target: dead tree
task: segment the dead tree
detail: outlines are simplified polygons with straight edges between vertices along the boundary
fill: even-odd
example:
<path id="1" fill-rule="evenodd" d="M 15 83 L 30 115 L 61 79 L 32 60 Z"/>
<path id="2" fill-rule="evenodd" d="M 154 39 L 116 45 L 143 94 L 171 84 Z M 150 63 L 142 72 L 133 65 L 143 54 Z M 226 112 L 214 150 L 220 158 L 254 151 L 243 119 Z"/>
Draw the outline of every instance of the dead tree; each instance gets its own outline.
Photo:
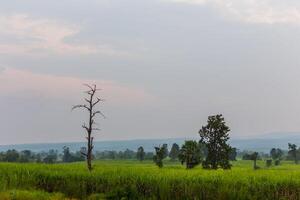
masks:
<path id="1" fill-rule="evenodd" d="M 96 127 L 95 118 L 98 115 L 100 115 L 105 118 L 105 117 L 101 111 L 97 110 L 95 110 L 96 105 L 104 100 L 95 96 L 96 92 L 99 90 L 96 85 L 92 85 L 84 84 L 87 88 L 88 86 L 88 91 L 84 91 L 88 96 L 88 97 L 84 99 L 86 103 L 73 106 L 72 110 L 79 108 L 82 108 L 88 111 L 89 115 L 88 125 L 87 126 L 85 122 L 82 126 L 83 129 L 85 129 L 87 136 L 86 135 L 87 143 L 87 147 L 86 152 L 81 152 L 84 157 L 86 158 L 88 170 L 91 171 L 92 169 L 92 153 L 94 146 L 93 142 L 94 138 L 92 134 L 95 131 L 101 130 L 100 129 Z"/>

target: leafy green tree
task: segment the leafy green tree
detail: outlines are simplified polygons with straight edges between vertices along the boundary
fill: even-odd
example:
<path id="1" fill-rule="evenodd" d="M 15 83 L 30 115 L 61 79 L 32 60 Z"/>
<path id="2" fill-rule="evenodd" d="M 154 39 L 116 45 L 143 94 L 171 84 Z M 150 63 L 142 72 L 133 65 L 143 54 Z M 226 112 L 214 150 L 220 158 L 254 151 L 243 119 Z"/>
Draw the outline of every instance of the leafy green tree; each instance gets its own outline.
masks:
<path id="1" fill-rule="evenodd" d="M 203 142 L 199 141 L 198 146 L 199 144 L 199 147 L 201 150 L 203 157 L 204 158 L 206 158 L 208 154 L 208 150 L 207 145 Z"/>
<path id="2" fill-rule="evenodd" d="M 145 159 L 145 155 L 144 148 L 141 146 L 140 146 L 137 151 L 137 158 L 139 161 L 143 161 Z"/>
<path id="3" fill-rule="evenodd" d="M 174 161 L 177 160 L 180 152 L 180 148 L 178 144 L 174 143 L 172 146 L 171 150 L 169 154 L 169 156 L 173 162 Z"/>
<path id="4" fill-rule="evenodd" d="M 0 152 L 0 160 L 1 162 L 5 161 L 6 157 L 6 156 L 5 152 Z"/>
<path id="5" fill-rule="evenodd" d="M 235 148 L 231 148 L 231 150 L 229 156 L 229 160 L 234 161 L 236 161 L 237 153 L 237 149 Z"/>
<path id="6" fill-rule="evenodd" d="M 222 115 L 220 114 L 221 115 L 209 116 L 208 118 L 207 125 L 202 127 L 199 132 L 200 138 L 200 142 L 205 143 L 208 151 L 206 159 L 203 163 L 203 168 L 217 169 L 219 166 L 224 169 L 230 169 L 231 165 L 229 161 L 230 151 L 231 153 L 231 148 L 227 143 L 228 139 L 229 141 L 229 136 L 228 132 L 230 131 L 229 127 L 227 126 L 224 119 Z"/>
<path id="7" fill-rule="evenodd" d="M 37 163 L 41 163 L 42 161 L 42 157 L 41 153 L 37 153 L 35 157 L 36 157 L 36 161 Z"/>
<path id="8" fill-rule="evenodd" d="M 32 160 L 33 156 L 31 151 L 29 150 L 24 150 L 20 152 L 19 155 L 19 162 L 23 163 L 30 162 Z"/>
<path id="9" fill-rule="evenodd" d="M 186 168 L 189 169 L 193 168 L 201 162 L 202 155 L 200 147 L 198 142 L 190 140 L 191 141 L 185 141 L 185 142 L 180 150 L 179 158 L 182 164 L 184 163 L 186 164 Z"/>
<path id="10" fill-rule="evenodd" d="M 62 161 L 65 162 L 72 162 L 72 156 L 70 152 L 69 147 L 64 146 L 63 149 L 63 154 Z"/>
<path id="11" fill-rule="evenodd" d="M 33 153 L 29 150 L 24 150 L 20 152 L 22 153 L 20 154 L 22 154 L 29 159 L 31 159 L 33 157 Z"/>
<path id="12" fill-rule="evenodd" d="M 271 167 L 273 159 L 272 161 L 272 159 L 268 159 L 267 161 L 266 159 L 266 167 Z"/>
<path id="13" fill-rule="evenodd" d="M 280 165 L 280 160 L 275 160 L 274 165 L 275 163 L 275 167 L 276 166 Z"/>
<path id="14" fill-rule="evenodd" d="M 47 155 L 43 160 L 43 162 L 48 164 L 52 164 L 56 162 L 56 157 L 55 157 L 52 155 Z"/>
<path id="15" fill-rule="evenodd" d="M 63 149 L 62 163 L 63 162 L 68 162 L 66 163 L 73 162 L 84 161 L 85 159 L 81 152 L 82 151 L 78 151 L 74 153 L 70 152 L 70 151 L 69 147 L 64 146 Z"/>
<path id="16" fill-rule="evenodd" d="M 273 160 L 276 160 L 277 156 L 276 148 L 272 148 L 270 151 L 270 155 Z"/>
<path id="17" fill-rule="evenodd" d="M 251 160 L 255 161 L 253 163 L 253 167 L 255 170 L 260 168 L 257 166 L 257 160 L 259 155 L 258 152 L 254 152 L 251 156 Z"/>
<path id="18" fill-rule="evenodd" d="M 107 155 L 109 159 L 114 159 L 112 160 L 116 159 L 117 155 L 117 152 L 115 151 L 107 151 Z"/>
<path id="19" fill-rule="evenodd" d="M 252 154 L 248 153 L 244 153 L 242 156 L 242 160 L 252 160 Z"/>
<path id="20" fill-rule="evenodd" d="M 270 152 L 270 154 L 273 160 L 277 160 L 282 158 L 281 157 L 283 156 L 283 151 L 282 150 L 278 148 L 276 149 L 277 148 L 272 148 Z"/>
<path id="21" fill-rule="evenodd" d="M 136 155 L 136 152 L 132 151 L 133 150 L 126 149 L 123 154 L 124 158 L 127 159 L 134 159 Z"/>
<path id="22" fill-rule="evenodd" d="M 20 155 L 19 155 L 18 151 L 17 151 L 14 149 L 10 150 L 9 149 L 6 153 L 4 160 L 4 161 L 11 162 L 17 162 L 19 158 Z"/>
<path id="23" fill-rule="evenodd" d="M 168 147 L 168 145 L 167 144 L 163 144 L 164 151 L 163 158 L 167 158 L 169 154 Z"/>
<path id="24" fill-rule="evenodd" d="M 51 149 L 51 151 L 50 149 L 46 156 L 43 160 L 44 164 L 45 163 L 51 164 L 56 162 L 58 157 L 58 154 L 56 150 Z"/>
<path id="25" fill-rule="evenodd" d="M 296 165 L 298 163 L 297 152 L 297 145 L 289 143 L 288 144 L 288 149 L 289 149 L 288 153 L 294 160 Z"/>
<path id="26" fill-rule="evenodd" d="M 156 153 L 153 158 L 154 161 L 156 165 L 160 168 L 164 167 L 163 166 L 163 159 L 165 158 L 165 154 L 166 150 L 165 151 L 166 146 L 164 145 L 161 147 L 155 147 L 155 153 Z"/>
<path id="27" fill-rule="evenodd" d="M 270 155 L 275 162 L 275 165 L 279 165 L 280 163 L 280 161 L 283 155 L 283 151 L 282 150 L 278 148 L 276 149 L 277 148 L 272 148 L 270 152 Z"/>

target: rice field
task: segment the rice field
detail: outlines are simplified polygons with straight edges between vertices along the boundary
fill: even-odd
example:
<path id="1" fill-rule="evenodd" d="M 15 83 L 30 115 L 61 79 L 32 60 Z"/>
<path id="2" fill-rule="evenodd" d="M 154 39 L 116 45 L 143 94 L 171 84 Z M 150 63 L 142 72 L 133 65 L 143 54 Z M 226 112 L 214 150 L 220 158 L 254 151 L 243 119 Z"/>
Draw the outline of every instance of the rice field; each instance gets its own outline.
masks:
<path id="1" fill-rule="evenodd" d="M 205 170 L 200 167 L 196 167 L 195 169 L 187 170 L 178 163 L 167 162 L 162 170 L 158 168 L 151 162 L 125 161 L 98 161 L 94 163 L 94 171 L 89 174 L 84 163 L 60 164 L 46 165 L 48 164 L 28 164 L 0 163 L 0 200 L 20 199 L 51 199 L 55 200 L 66 199 L 168 199 L 181 199 L 300 199 L 300 166 L 289 162 L 283 162 L 281 166 L 266 168 L 263 161 L 257 162 L 261 169 L 257 170 L 252 170 L 252 161 L 239 161 L 233 162 L 233 166 L 231 170 Z"/>

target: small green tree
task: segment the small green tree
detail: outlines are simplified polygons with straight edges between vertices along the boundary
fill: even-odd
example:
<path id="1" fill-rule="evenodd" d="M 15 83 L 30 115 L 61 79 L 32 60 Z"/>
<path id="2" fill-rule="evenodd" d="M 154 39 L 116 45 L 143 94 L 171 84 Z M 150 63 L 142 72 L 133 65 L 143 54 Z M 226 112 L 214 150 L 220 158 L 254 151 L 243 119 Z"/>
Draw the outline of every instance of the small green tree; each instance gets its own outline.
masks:
<path id="1" fill-rule="evenodd" d="M 163 158 L 167 158 L 169 154 L 168 147 L 168 145 L 167 144 L 163 144 L 164 151 Z"/>
<path id="2" fill-rule="evenodd" d="M 143 161 L 145 159 L 145 155 L 144 148 L 141 146 L 140 146 L 137 151 L 137 158 L 139 161 Z"/>
<path id="3" fill-rule="evenodd" d="M 4 160 L 4 161 L 9 162 L 17 162 L 20 156 L 17 150 L 13 149 L 11 150 L 7 150 Z"/>
<path id="4" fill-rule="evenodd" d="M 289 150 L 288 153 L 294 160 L 296 165 L 298 163 L 297 154 L 297 145 L 289 143 L 288 142 L 288 146 Z"/>
<path id="5" fill-rule="evenodd" d="M 271 157 L 274 161 L 275 165 L 279 165 L 281 159 L 283 155 L 283 151 L 282 150 L 278 148 L 276 149 L 277 148 L 272 148 L 270 152 L 270 155 Z"/>
<path id="6" fill-rule="evenodd" d="M 19 155 L 19 162 L 23 163 L 30 162 L 32 160 L 33 156 L 32 152 L 29 150 L 24 150 L 20 152 Z"/>
<path id="7" fill-rule="evenodd" d="M 153 160 L 158 167 L 161 168 L 163 167 L 163 160 L 165 157 L 164 158 L 166 150 L 164 149 L 167 148 L 163 145 L 162 147 L 155 147 L 155 153 L 156 153 L 153 158 Z"/>
<path id="8" fill-rule="evenodd" d="M 266 167 L 271 167 L 272 166 L 272 162 L 273 160 L 272 159 L 268 159 L 267 161 L 266 159 Z"/>
<path id="9" fill-rule="evenodd" d="M 230 151 L 231 153 L 231 148 L 227 143 L 228 139 L 229 141 L 229 136 L 228 132 L 230 131 L 229 127 L 227 126 L 224 119 L 222 115 L 220 114 L 221 115 L 209 116 L 208 118 L 207 125 L 202 127 L 199 132 L 200 137 L 200 141 L 201 143 L 205 143 L 207 148 L 207 155 L 206 159 L 203 163 L 203 168 L 217 169 L 219 166 L 224 169 L 230 169 L 231 165 L 229 161 Z"/>
<path id="10" fill-rule="evenodd" d="M 58 153 L 57 150 L 52 149 L 50 150 L 49 151 L 46 156 L 43 160 L 44 164 L 45 163 L 51 164 L 56 162 L 58 157 Z"/>
<path id="11" fill-rule="evenodd" d="M 180 150 L 179 158 L 182 164 L 184 163 L 186 164 L 186 168 L 189 169 L 193 168 L 201 162 L 202 155 L 200 147 L 198 142 L 190 140 L 191 141 L 185 141 L 185 142 Z"/>
<path id="12" fill-rule="evenodd" d="M 280 160 L 283 155 L 283 151 L 282 150 L 278 148 L 276 149 L 277 148 L 272 148 L 270 152 L 270 156 L 271 156 L 273 160 L 278 160 L 279 159 Z"/>
<path id="13" fill-rule="evenodd" d="M 72 156 L 70 152 L 69 147 L 65 146 L 63 148 L 63 154 L 62 161 L 65 162 L 71 162 L 72 160 Z"/>
<path id="14" fill-rule="evenodd" d="M 280 160 L 275 160 L 274 165 L 275 163 L 275 167 L 276 166 L 280 165 Z"/>
<path id="15" fill-rule="evenodd" d="M 199 143 L 199 148 L 200 148 L 204 159 L 205 158 L 206 158 L 208 154 L 208 149 L 206 143 L 199 141 L 198 145 Z"/>
<path id="16" fill-rule="evenodd" d="M 39 154 L 36 154 L 36 161 L 37 163 L 41 163 L 42 161 L 42 157 L 41 153 L 37 153 Z"/>
<path id="17" fill-rule="evenodd" d="M 254 152 L 251 156 L 251 158 L 253 161 L 253 166 L 254 170 L 259 169 L 258 165 L 257 167 L 257 164 L 258 154 L 259 156 L 258 152 Z"/>
<path id="18" fill-rule="evenodd" d="M 169 154 L 169 158 L 170 157 L 172 161 L 174 161 L 178 159 L 178 156 L 180 152 L 180 148 L 178 144 L 174 143 L 172 146 L 171 150 Z"/>
<path id="19" fill-rule="evenodd" d="M 234 161 L 236 161 L 237 151 L 237 149 L 235 148 L 231 148 L 231 150 L 229 156 L 229 160 Z"/>

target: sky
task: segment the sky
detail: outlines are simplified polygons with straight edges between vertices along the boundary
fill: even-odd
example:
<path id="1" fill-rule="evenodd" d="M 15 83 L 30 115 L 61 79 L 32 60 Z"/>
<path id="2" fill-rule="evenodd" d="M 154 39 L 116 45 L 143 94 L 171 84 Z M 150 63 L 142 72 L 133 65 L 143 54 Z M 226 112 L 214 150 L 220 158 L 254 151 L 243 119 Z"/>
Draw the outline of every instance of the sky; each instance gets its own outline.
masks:
<path id="1" fill-rule="evenodd" d="M 207 116 L 222 113 L 231 129 L 230 136 L 234 138 L 251 138 L 274 132 L 300 132 L 300 15 L 300 2 L 295 0 L 132 0 L 63 0 L 57 1 L 43 0 L 11 1 L 0 0 L 0 144 L 84 141 L 84 130 L 80 127 L 87 118 L 87 113 L 80 111 L 71 111 L 72 106 L 83 102 L 85 88 L 84 83 L 95 84 L 102 89 L 97 95 L 106 100 L 98 107 L 107 117 L 97 119 L 101 131 L 94 134 L 97 141 L 154 138 L 186 138 L 198 136 L 198 131 L 206 122 Z"/>

